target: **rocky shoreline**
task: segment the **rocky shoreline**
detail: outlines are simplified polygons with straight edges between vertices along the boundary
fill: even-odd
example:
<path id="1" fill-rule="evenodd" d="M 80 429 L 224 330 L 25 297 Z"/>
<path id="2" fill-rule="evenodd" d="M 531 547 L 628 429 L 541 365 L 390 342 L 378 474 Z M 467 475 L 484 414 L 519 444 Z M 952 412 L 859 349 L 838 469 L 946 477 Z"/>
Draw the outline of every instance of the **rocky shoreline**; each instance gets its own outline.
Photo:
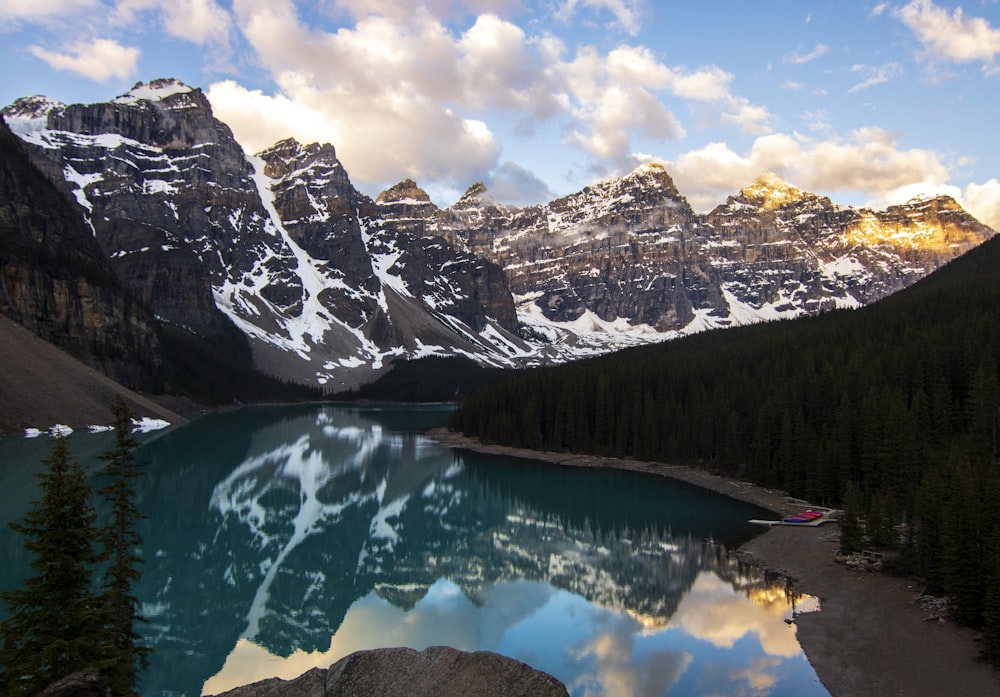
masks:
<path id="1" fill-rule="evenodd" d="M 825 687 L 835 697 L 939 697 L 946 694 L 1000 694 L 1000 672 L 978 660 L 977 634 L 928 614 L 916 600 L 923 589 L 917 581 L 851 569 L 834 561 L 839 544 L 839 530 L 834 524 L 817 527 L 778 526 L 767 528 L 737 551 L 742 560 L 792 578 L 799 591 L 819 597 L 822 611 L 798 616 L 796 622 L 799 641 Z M 428 433 L 436 441 L 451 447 L 542 461 L 562 466 L 626 469 L 676 479 L 771 510 L 782 517 L 802 509 L 784 493 L 686 467 L 652 462 L 537 451 L 484 444 L 443 428 Z"/>

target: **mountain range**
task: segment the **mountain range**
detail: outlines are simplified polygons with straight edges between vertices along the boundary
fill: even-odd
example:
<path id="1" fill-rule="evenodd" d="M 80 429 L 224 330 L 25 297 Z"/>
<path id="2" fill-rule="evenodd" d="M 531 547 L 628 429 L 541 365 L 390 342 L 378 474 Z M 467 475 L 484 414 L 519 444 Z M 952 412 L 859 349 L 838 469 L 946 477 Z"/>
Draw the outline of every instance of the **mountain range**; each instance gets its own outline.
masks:
<path id="1" fill-rule="evenodd" d="M 924 197 L 880 211 L 838 205 L 825 197 L 799 190 L 767 172 L 707 214 L 695 213 L 662 165 L 650 164 L 543 205 L 518 208 L 499 203 L 477 182 L 454 205 L 441 209 L 409 178 L 372 198 L 355 189 L 333 146 L 284 140 L 256 155 L 247 155 L 200 90 L 166 78 L 139 85 L 107 103 L 65 105 L 40 96 L 22 98 L 2 110 L 1 139 L 8 175 L 0 175 L 0 223 L 5 224 L 0 273 L 0 311 L 123 382 L 144 386 L 157 374 L 157 323 L 226 347 L 237 330 L 248 339 L 256 368 L 285 380 L 339 390 L 368 382 L 400 358 L 458 354 L 492 366 L 530 366 L 563 361 L 711 329 L 866 305 L 907 286 L 995 234 L 948 197 Z M 45 219 L 59 218 L 58 235 Z"/>

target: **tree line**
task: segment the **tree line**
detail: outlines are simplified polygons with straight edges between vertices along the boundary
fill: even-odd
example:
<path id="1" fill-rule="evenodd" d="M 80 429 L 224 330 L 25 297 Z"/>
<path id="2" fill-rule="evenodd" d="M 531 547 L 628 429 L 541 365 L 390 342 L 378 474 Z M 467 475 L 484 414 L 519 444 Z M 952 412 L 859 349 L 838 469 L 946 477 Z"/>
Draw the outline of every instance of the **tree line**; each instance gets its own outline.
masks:
<path id="1" fill-rule="evenodd" d="M 899 548 L 895 569 L 922 577 L 931 591 L 948 595 L 955 620 L 983 630 L 985 655 L 1000 664 L 1000 490 L 1000 251 L 999 240 L 986 243 L 911 287 L 864 309 L 832 312 L 817 317 L 716 331 L 572 364 L 530 371 L 466 397 L 453 415 L 452 428 L 487 441 L 514 446 L 688 464 L 776 488 L 816 503 L 840 506 L 861 523 L 858 534 L 844 538 L 845 548 L 873 545 Z"/>
<path id="2" fill-rule="evenodd" d="M 106 525 L 100 525 L 85 471 L 69 453 L 63 438 L 57 438 L 45 462 L 47 469 L 38 475 L 40 497 L 22 519 L 9 525 L 24 537 L 24 546 L 32 556 L 30 567 L 34 574 L 25 580 L 21 588 L 1 593 L 9 614 L 0 624 L 0 695 L 15 697 L 34 695 L 60 679 L 78 671 L 93 670 L 106 678 L 112 695 L 135 695 L 138 670 L 145 667 L 150 649 L 142 644 L 136 625 L 145 621 L 139 612 L 139 602 L 132 590 L 141 575 L 139 551 L 142 542 L 136 526 L 142 516 L 135 504 L 134 480 L 143 473 L 133 454 L 137 446 L 131 415 L 120 398 L 113 406 L 115 445 L 101 456 L 103 466 L 98 475 L 107 482 L 98 492 L 107 502 L 111 513 Z"/>

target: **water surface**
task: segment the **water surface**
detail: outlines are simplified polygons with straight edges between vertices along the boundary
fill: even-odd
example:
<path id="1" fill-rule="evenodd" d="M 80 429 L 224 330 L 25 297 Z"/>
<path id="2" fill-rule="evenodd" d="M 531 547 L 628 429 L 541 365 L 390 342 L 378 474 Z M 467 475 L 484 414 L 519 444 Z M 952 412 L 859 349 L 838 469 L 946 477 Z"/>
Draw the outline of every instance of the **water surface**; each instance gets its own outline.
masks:
<path id="1" fill-rule="evenodd" d="M 140 629 L 154 650 L 141 687 L 142 696 L 211 694 L 266 677 L 291 678 L 314 666 L 326 666 L 357 649 L 402 645 L 420 649 L 437 644 L 503 653 L 557 676 L 576 695 L 827 695 L 801 651 L 790 620 L 796 598 L 783 585 L 737 563 L 726 552 L 758 531 L 746 522 L 763 511 L 690 486 L 635 473 L 576 469 L 443 448 L 419 433 L 448 420 L 448 408 L 309 407 L 254 408 L 207 417 L 149 440 L 138 452 L 148 471 L 139 488 L 145 567 L 137 592 L 150 623 Z M 38 438 L 37 446 L 14 440 L 0 443 L 3 517 L 6 521 L 26 511 L 31 453 L 51 445 Z M 12 532 L 3 531 L 0 546 L 9 564 L 0 574 L 0 587 L 15 586 L 27 563 Z M 84 461 L 107 446 L 106 436 L 73 436 L 70 443 Z"/>

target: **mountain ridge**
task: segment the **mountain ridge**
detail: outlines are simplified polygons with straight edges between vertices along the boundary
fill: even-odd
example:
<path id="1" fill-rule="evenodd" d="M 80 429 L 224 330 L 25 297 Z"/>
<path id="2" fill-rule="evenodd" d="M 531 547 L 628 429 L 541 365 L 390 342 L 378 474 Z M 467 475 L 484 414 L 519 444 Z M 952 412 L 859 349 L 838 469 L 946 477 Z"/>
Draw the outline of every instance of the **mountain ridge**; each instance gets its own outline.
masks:
<path id="1" fill-rule="evenodd" d="M 143 83 L 107 103 L 68 106 L 41 96 L 19 99 L 2 112 L 36 163 L 76 206 L 124 284 L 164 321 L 196 334 L 219 335 L 230 320 L 251 340 L 257 366 L 284 379 L 342 389 L 368 382 L 401 356 L 462 355 L 493 366 L 528 366 L 562 361 L 709 329 L 866 304 L 902 288 L 994 234 L 948 199 L 923 199 L 880 212 L 838 206 L 827 198 L 799 190 L 766 173 L 709 213 L 695 213 L 661 164 L 649 164 L 547 203 L 519 208 L 498 203 L 480 181 L 443 210 L 409 177 L 372 199 L 355 188 L 333 145 L 282 140 L 256 155 L 247 155 L 199 89 L 168 79 Z"/>

